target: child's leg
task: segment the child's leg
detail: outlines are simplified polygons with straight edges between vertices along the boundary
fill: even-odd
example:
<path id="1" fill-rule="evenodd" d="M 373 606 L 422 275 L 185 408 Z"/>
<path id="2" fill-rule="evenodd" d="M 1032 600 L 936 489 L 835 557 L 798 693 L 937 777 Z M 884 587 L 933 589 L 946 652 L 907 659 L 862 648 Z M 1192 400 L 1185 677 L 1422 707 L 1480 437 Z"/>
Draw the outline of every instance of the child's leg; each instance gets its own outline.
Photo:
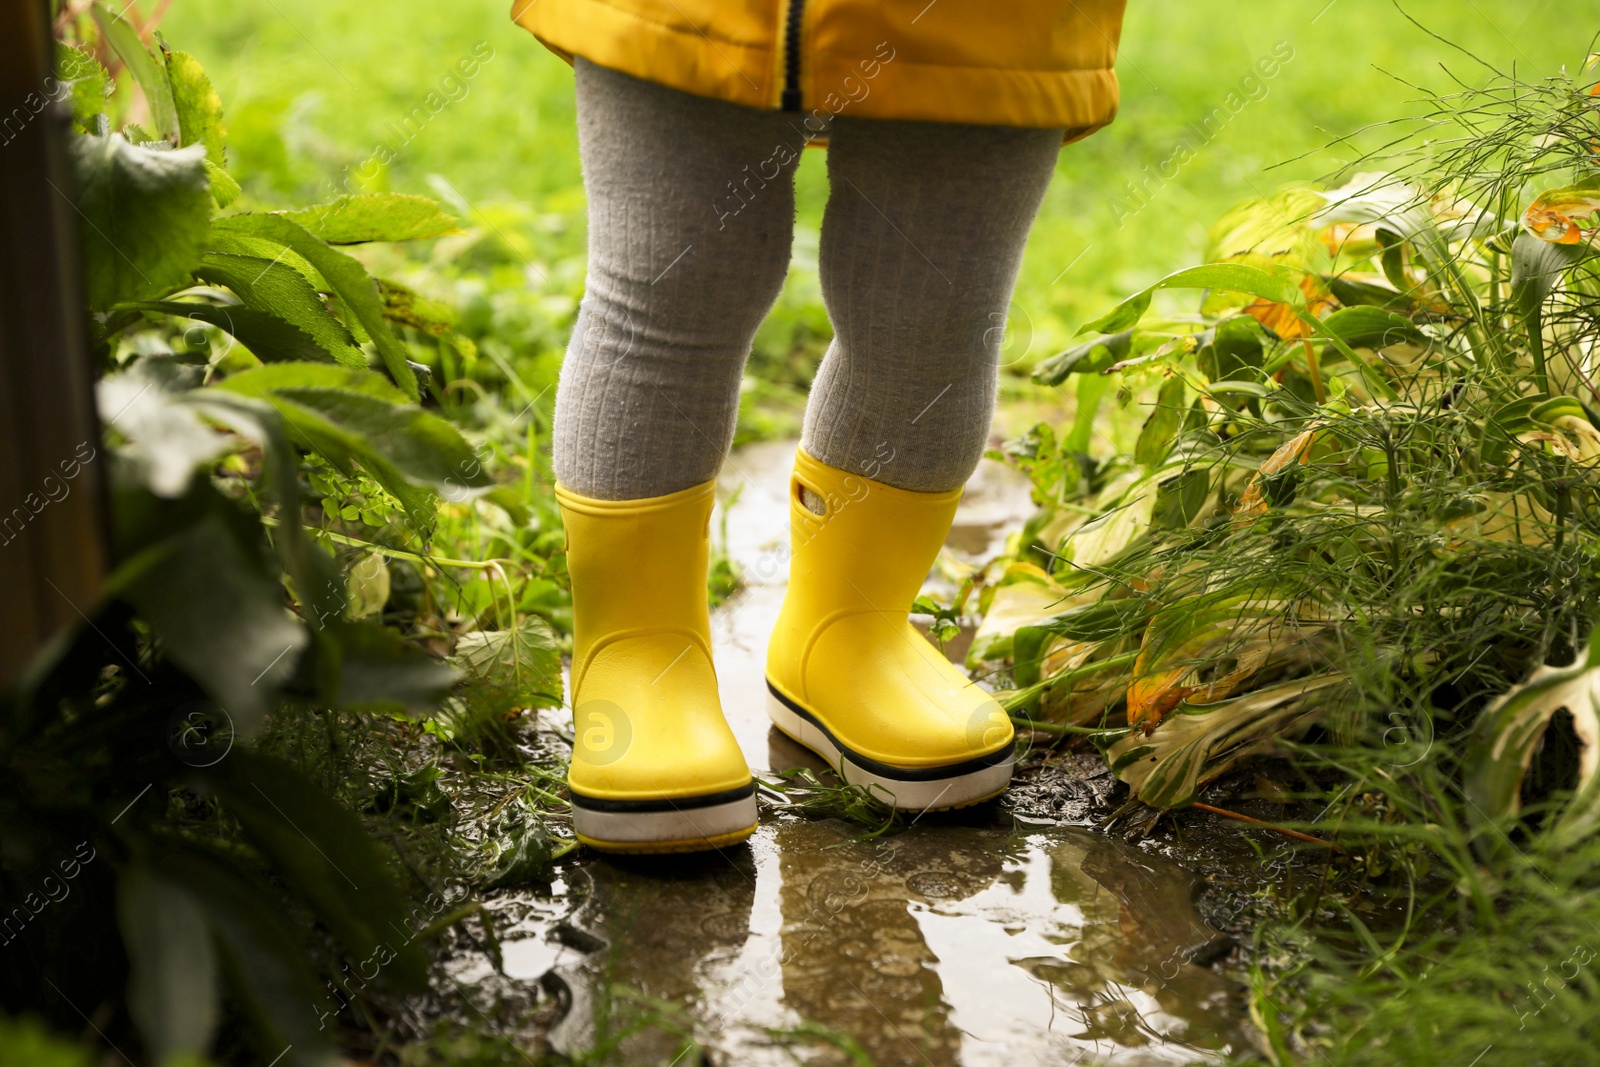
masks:
<path id="1" fill-rule="evenodd" d="M 964 483 L 982 454 L 994 403 L 999 345 L 1024 242 L 1053 168 L 1061 132 L 841 119 L 834 122 L 829 152 L 830 194 L 822 229 L 821 283 L 836 335 L 814 384 L 793 482 L 790 581 L 768 651 L 769 714 L 778 727 L 827 759 L 848 782 L 877 790 L 899 809 L 925 810 L 974 804 L 1007 788 L 1013 763 L 1014 731 L 1004 709 L 919 634 L 906 615 L 951 527 Z"/>
<path id="2" fill-rule="evenodd" d="M 793 219 L 793 176 L 800 148 L 794 127 L 782 113 L 760 112 L 662 87 L 578 59 L 576 69 L 579 140 L 589 205 L 588 286 L 560 376 L 553 447 L 556 478 L 573 491 L 599 499 L 628 500 L 668 494 L 712 479 L 726 454 L 734 431 L 742 370 L 754 333 L 780 291 L 789 261 Z"/>
<path id="3" fill-rule="evenodd" d="M 784 117 L 684 94 L 578 60 L 576 75 L 580 146 L 589 204 L 589 282 L 558 385 L 554 453 L 573 602 L 572 702 L 575 740 L 568 775 L 575 833 L 592 847 L 619 852 L 668 852 L 727 846 L 748 837 L 757 824 L 753 782 L 739 746 L 722 713 L 711 655 L 706 587 L 714 477 L 733 435 L 742 368 L 755 330 L 780 290 L 790 255 L 797 134 Z"/>
<path id="4" fill-rule="evenodd" d="M 803 447 L 824 464 L 906 489 L 930 493 L 961 486 L 976 466 L 988 435 L 996 390 L 998 351 L 1025 240 L 1051 175 L 1061 142 L 1061 131 L 840 118 L 834 120 L 828 161 L 831 187 L 821 235 L 820 264 L 822 290 L 837 335 L 815 380 L 806 417 Z"/>

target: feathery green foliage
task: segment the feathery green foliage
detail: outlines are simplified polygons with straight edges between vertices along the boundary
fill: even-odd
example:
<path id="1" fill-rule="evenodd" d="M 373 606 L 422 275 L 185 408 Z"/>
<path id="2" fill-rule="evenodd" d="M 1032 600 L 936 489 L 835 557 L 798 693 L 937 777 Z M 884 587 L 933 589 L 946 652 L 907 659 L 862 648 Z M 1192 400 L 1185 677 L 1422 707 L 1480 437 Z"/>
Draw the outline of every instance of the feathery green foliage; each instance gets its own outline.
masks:
<path id="1" fill-rule="evenodd" d="M 1335 189 L 1295 186 L 1234 209 L 1212 229 L 1208 265 L 1177 273 L 1154 287 L 1205 289 L 1196 315 L 1151 315 L 1147 289 L 1084 329 L 1105 333 L 1038 366 L 1041 381 L 1114 374 L 1155 401 L 1132 453 L 1089 457 L 1043 425 L 998 455 L 1031 476 L 1040 510 L 990 572 L 970 665 L 994 671 L 1009 705 L 1048 722 L 1133 728 L 1100 742 L 1135 803 L 1182 809 L 1249 760 L 1285 759 L 1301 778 L 1299 827 L 1338 841 L 1314 890 L 1285 901 L 1286 918 L 1261 929 L 1253 1009 L 1280 1062 L 1471 1062 L 1487 1048 L 1540 1062 L 1575 1062 L 1592 1041 L 1596 984 L 1585 947 L 1596 929 L 1594 804 L 1600 755 L 1586 648 L 1600 614 L 1600 246 L 1600 101 L 1592 72 L 1531 82 L 1498 73 L 1486 87 L 1433 98 L 1429 110 Z"/>

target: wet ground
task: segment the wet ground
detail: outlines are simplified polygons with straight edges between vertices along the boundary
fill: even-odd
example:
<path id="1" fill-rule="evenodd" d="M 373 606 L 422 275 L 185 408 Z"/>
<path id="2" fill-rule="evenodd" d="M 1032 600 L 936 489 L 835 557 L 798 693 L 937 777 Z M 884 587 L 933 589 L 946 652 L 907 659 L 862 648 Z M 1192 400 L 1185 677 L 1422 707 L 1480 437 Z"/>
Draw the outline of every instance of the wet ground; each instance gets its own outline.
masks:
<path id="1" fill-rule="evenodd" d="M 1205 965 L 1228 945 L 1195 911 L 1196 878 L 1172 862 L 1072 823 L 1074 805 L 1057 803 L 1048 818 L 1004 803 L 918 819 L 902 832 L 866 840 L 857 825 L 782 815 L 767 818 L 747 847 L 693 857 L 614 859 L 586 855 L 564 864 L 551 892 L 505 895 L 495 902 L 506 977 L 539 985 L 561 1012 L 550 1039 L 558 1050 L 587 1050 L 639 1024 L 622 1042 L 625 1062 L 672 1063 L 687 1032 L 708 1046 L 710 1062 L 749 1065 L 800 1063 L 952 1064 L 1184 1064 L 1246 1050 L 1250 1038 L 1238 989 Z M 744 568 L 746 587 L 713 618 L 722 702 L 753 769 L 826 768 L 768 726 L 764 711 L 763 648 L 787 578 L 787 475 L 793 444 L 769 443 L 740 450 L 727 467 L 727 550 Z M 987 462 L 970 488 L 948 544 L 969 559 L 986 555 L 1029 511 L 1026 485 Z M 454 977 L 464 983 L 486 978 L 487 963 L 462 961 Z"/>

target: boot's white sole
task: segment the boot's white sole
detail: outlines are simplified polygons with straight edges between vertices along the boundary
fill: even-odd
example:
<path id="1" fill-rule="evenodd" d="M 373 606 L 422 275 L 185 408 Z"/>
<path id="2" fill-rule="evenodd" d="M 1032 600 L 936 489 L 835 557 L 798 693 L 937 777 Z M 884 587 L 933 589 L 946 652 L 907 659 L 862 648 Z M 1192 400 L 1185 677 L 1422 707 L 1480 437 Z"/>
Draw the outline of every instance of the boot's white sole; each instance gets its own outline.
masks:
<path id="1" fill-rule="evenodd" d="M 748 838 L 757 827 L 757 810 L 753 784 L 720 794 L 642 801 L 603 800 L 572 793 L 572 818 L 575 833 L 581 843 L 601 851 L 633 854 L 691 852 L 732 846 Z"/>
<path id="2" fill-rule="evenodd" d="M 866 788 L 881 800 L 886 797 L 895 809 L 914 811 L 936 811 L 973 805 L 1003 793 L 1010 783 L 1015 758 L 1011 746 L 991 754 L 945 766 L 910 768 L 892 766 L 851 751 L 838 742 L 816 716 L 778 693 L 769 681 L 768 714 L 775 725 L 787 736 L 819 755 L 850 784 Z"/>

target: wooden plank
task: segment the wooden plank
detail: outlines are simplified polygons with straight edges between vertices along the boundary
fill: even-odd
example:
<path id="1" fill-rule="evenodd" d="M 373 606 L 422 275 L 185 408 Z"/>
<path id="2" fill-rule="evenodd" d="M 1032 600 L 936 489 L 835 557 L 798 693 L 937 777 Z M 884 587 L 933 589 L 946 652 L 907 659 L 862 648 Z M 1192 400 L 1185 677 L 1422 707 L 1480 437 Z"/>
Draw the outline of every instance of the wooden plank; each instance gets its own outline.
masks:
<path id="1" fill-rule="evenodd" d="M 48 0 L 16 0 L 0 4 L 0 688 L 8 688 L 49 640 L 94 612 L 109 560 L 104 451 L 93 406 L 93 370 L 88 349 L 75 209 L 62 153 L 71 113 L 54 80 Z"/>

